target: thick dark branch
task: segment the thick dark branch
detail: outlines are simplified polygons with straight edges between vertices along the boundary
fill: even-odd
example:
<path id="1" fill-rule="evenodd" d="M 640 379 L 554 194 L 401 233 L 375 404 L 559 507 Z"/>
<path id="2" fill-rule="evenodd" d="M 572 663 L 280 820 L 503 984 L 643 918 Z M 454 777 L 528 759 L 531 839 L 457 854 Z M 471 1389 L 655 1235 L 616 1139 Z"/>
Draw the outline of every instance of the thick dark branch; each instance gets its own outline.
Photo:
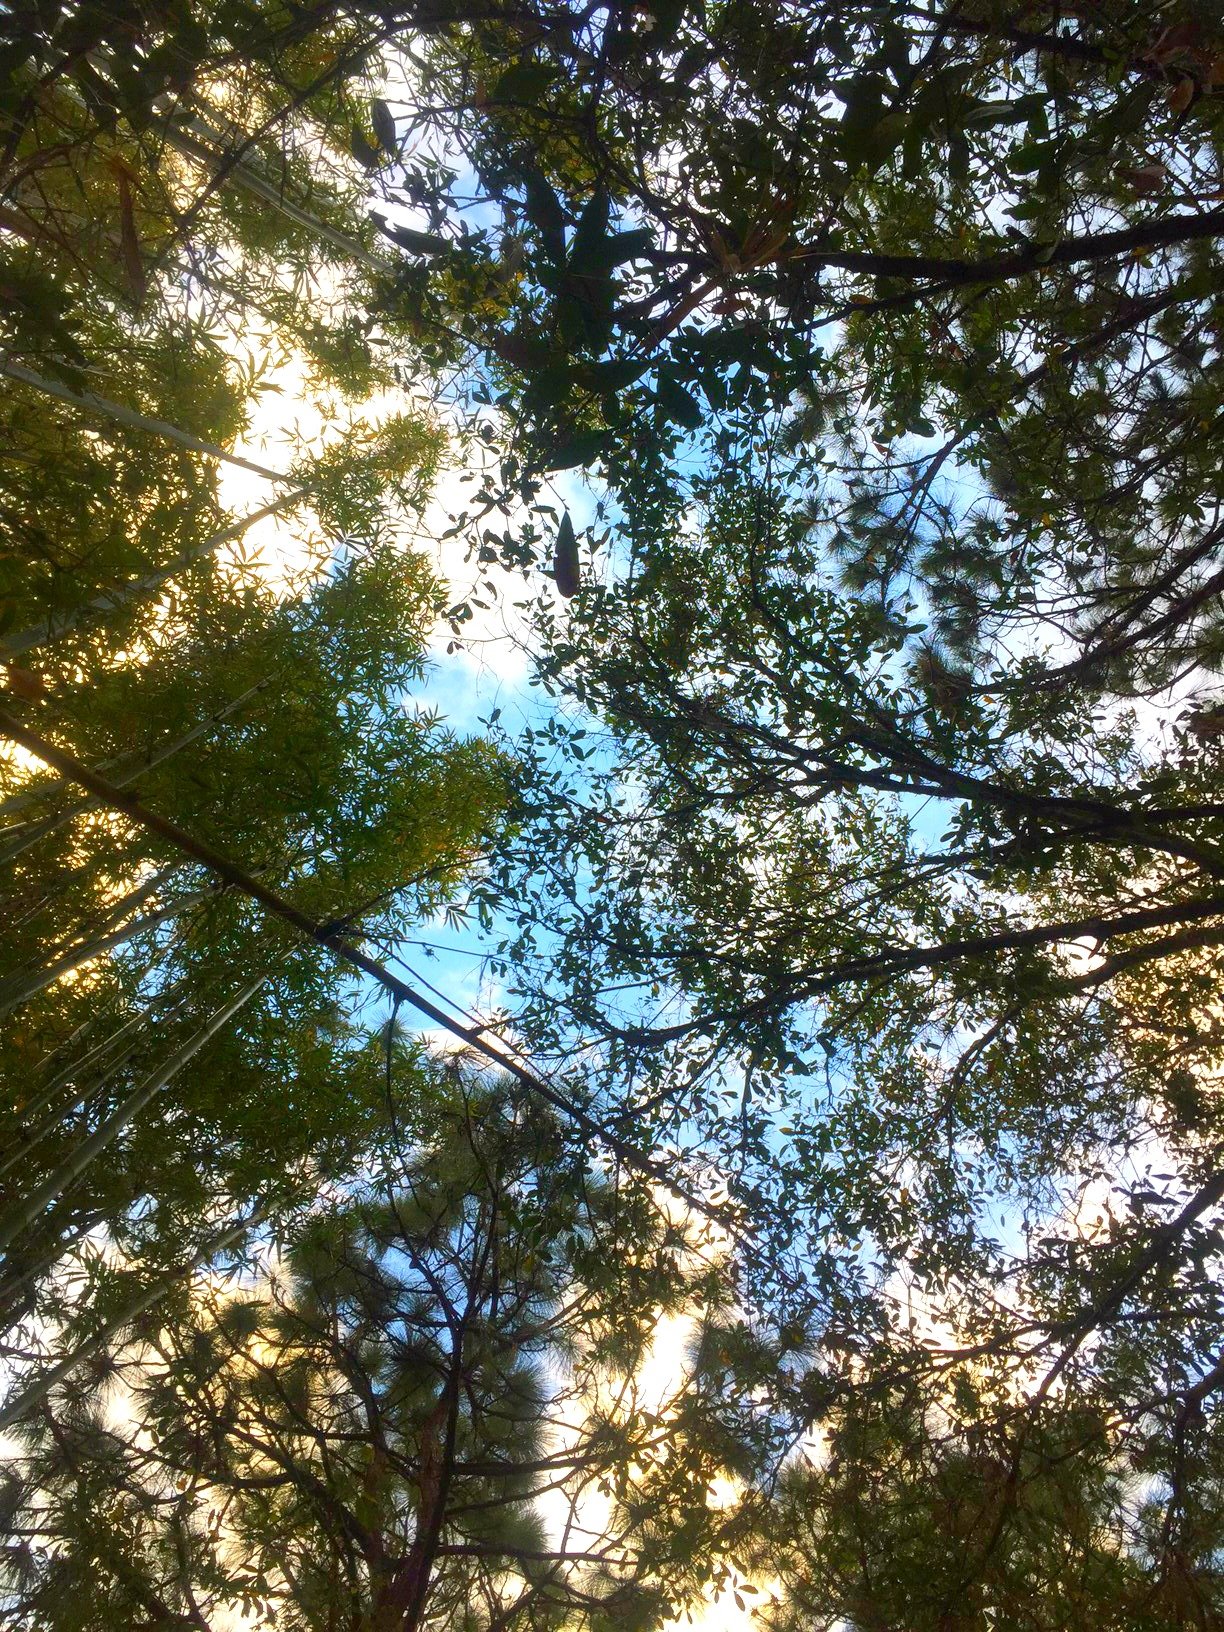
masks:
<path id="1" fill-rule="evenodd" d="M 786 258 L 804 261 L 815 267 L 843 270 L 881 278 L 933 280 L 944 287 L 1006 281 L 1054 266 L 1066 266 L 1115 259 L 1132 253 L 1215 237 L 1224 231 L 1224 208 L 1211 211 L 1163 217 L 1128 228 L 1064 239 L 1053 244 L 1031 244 L 1011 254 L 973 262 L 932 256 L 887 254 L 866 250 L 839 250 L 818 244 L 796 246 Z"/>
<path id="2" fill-rule="evenodd" d="M 1143 909 L 1110 917 L 1096 914 L 1077 919 L 1013 929 L 926 946 L 889 946 L 869 956 L 845 959 L 734 1010 L 717 1011 L 663 1028 L 621 1028 L 616 1034 L 628 1041 L 656 1047 L 717 1025 L 737 1025 L 775 1011 L 780 1004 L 811 1000 L 858 981 L 889 979 L 1003 953 L 1067 944 L 1089 937 L 1099 944 L 1151 929 L 1210 919 L 1224 919 L 1224 897 L 1216 897 Z M 1223 923 L 1213 931 L 1196 937 L 1196 944 L 1217 944 L 1224 936 Z"/>

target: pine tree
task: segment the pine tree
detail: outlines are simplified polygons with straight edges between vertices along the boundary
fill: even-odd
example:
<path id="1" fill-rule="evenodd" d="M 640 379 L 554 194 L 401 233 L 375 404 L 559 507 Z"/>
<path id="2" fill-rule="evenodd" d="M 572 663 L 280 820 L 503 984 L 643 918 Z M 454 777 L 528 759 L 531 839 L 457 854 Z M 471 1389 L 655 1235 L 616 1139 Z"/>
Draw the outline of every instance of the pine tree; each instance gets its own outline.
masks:
<path id="1" fill-rule="evenodd" d="M 421 1625 L 652 1626 L 695 1591 L 735 1519 L 708 1501 L 710 1480 L 752 1468 L 749 1388 L 702 1376 L 692 1357 L 672 1355 L 667 1383 L 652 1395 L 636 1383 L 661 1317 L 673 1311 L 698 1324 L 726 1318 L 727 1287 L 684 1225 L 671 1224 L 641 1184 L 615 1180 L 569 1147 L 557 1121 L 511 1089 L 457 1066 L 428 1067 L 397 1051 L 385 1064 L 388 1118 L 361 1182 L 305 1201 L 238 1273 L 186 1280 L 80 1365 L 20 1427 L 25 1506 L 13 1492 L 9 1593 L 15 1626 L 101 1628 L 136 1616 L 208 1626 L 240 1608 L 286 1627 L 360 1626 L 374 1632 L 410 1632 Z M 371 1067 L 384 1074 L 378 1043 L 365 1050 Z"/>

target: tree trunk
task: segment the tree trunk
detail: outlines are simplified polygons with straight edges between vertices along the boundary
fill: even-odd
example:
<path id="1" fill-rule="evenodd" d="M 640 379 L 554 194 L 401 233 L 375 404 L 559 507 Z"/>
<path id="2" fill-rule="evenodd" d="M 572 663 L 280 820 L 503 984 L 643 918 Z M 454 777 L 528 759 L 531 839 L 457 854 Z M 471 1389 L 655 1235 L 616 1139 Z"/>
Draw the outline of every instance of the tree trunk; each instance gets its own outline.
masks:
<path id="1" fill-rule="evenodd" d="M 419 1632 L 428 1598 L 434 1564 L 442 1531 L 453 1460 L 461 1352 L 456 1354 L 443 1394 L 423 1426 L 417 1475 L 418 1499 L 416 1530 L 406 1561 L 376 1593 L 369 1624 L 370 1632 Z"/>

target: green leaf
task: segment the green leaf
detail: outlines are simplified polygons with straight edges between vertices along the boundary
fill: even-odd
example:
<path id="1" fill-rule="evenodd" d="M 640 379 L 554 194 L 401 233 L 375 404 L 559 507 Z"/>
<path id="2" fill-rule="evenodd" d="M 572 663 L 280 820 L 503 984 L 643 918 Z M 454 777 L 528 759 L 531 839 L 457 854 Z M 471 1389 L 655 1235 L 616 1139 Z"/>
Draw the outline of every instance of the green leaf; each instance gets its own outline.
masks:
<path id="1" fill-rule="evenodd" d="M 652 365 L 649 358 L 624 358 L 603 362 L 585 367 L 579 371 L 582 382 L 594 391 L 616 393 L 635 383 Z"/>
<path id="2" fill-rule="evenodd" d="M 569 259 L 569 268 L 576 273 L 591 272 L 615 263 L 609 261 L 600 253 L 607 242 L 607 232 L 610 211 L 607 193 L 599 190 L 583 208 L 575 233 Z"/>
<path id="3" fill-rule="evenodd" d="M 557 76 L 558 70 L 552 63 L 527 60 L 512 65 L 503 72 L 495 83 L 490 94 L 491 101 L 499 103 L 535 104 L 542 94 Z"/>
<path id="4" fill-rule="evenodd" d="M 581 582 L 580 563 L 575 532 L 568 510 L 563 513 L 557 534 L 554 558 L 554 575 L 559 593 L 566 599 L 571 598 L 577 593 Z"/>
<path id="5" fill-rule="evenodd" d="M 1008 100 L 985 100 L 968 107 L 962 116 L 962 124 L 969 127 L 984 129 L 991 128 L 997 125 L 1023 121 L 1024 113 L 1015 113 L 1016 103 Z"/>
<path id="6" fill-rule="evenodd" d="M 606 270 L 639 258 L 655 241 L 654 229 L 646 227 L 631 229 L 608 235 L 592 245 L 586 255 L 592 270 Z"/>
<path id="7" fill-rule="evenodd" d="M 551 470 L 567 469 L 592 463 L 607 446 L 613 434 L 608 429 L 584 432 L 555 445 L 544 461 L 544 468 Z"/>
<path id="8" fill-rule="evenodd" d="M 446 253 L 450 247 L 446 239 L 402 224 L 388 222 L 385 218 L 377 217 L 380 229 L 384 234 L 403 247 L 423 256 L 436 256 Z"/>
<path id="9" fill-rule="evenodd" d="M 559 267 L 565 260 L 565 213 L 559 198 L 546 178 L 539 171 L 531 170 L 525 176 L 525 212 L 530 223 L 538 229 L 549 257 Z"/>
<path id="10" fill-rule="evenodd" d="M 1032 174 L 1040 170 L 1042 166 L 1056 158 L 1059 144 L 1055 139 L 1050 141 L 1025 144 L 1010 155 L 1007 161 L 1008 167 L 1013 174 L 1022 175 Z"/>
<path id="11" fill-rule="evenodd" d="M 688 8 L 688 0 L 651 0 L 650 11 L 655 24 L 651 43 L 657 48 L 671 40 L 677 32 Z"/>
<path id="12" fill-rule="evenodd" d="M 703 424 L 704 414 L 699 401 L 683 386 L 666 372 L 660 372 L 657 388 L 657 399 L 660 407 L 668 418 L 688 430 L 697 430 Z"/>

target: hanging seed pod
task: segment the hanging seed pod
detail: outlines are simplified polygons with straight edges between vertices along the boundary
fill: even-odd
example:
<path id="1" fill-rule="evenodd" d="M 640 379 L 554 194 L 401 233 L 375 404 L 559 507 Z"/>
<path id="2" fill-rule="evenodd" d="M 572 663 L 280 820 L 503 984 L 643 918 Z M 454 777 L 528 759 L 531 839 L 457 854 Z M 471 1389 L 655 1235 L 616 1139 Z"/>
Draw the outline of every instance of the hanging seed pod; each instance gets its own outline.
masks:
<path id="1" fill-rule="evenodd" d="M 580 564 L 575 532 L 569 513 L 565 511 L 558 529 L 555 548 L 554 575 L 558 590 L 561 596 L 568 599 L 576 594 L 580 586 Z"/>
<path id="2" fill-rule="evenodd" d="M 371 105 L 371 122 L 380 147 L 386 154 L 395 154 L 398 150 L 398 139 L 395 119 L 387 103 L 380 99 L 375 99 Z"/>

